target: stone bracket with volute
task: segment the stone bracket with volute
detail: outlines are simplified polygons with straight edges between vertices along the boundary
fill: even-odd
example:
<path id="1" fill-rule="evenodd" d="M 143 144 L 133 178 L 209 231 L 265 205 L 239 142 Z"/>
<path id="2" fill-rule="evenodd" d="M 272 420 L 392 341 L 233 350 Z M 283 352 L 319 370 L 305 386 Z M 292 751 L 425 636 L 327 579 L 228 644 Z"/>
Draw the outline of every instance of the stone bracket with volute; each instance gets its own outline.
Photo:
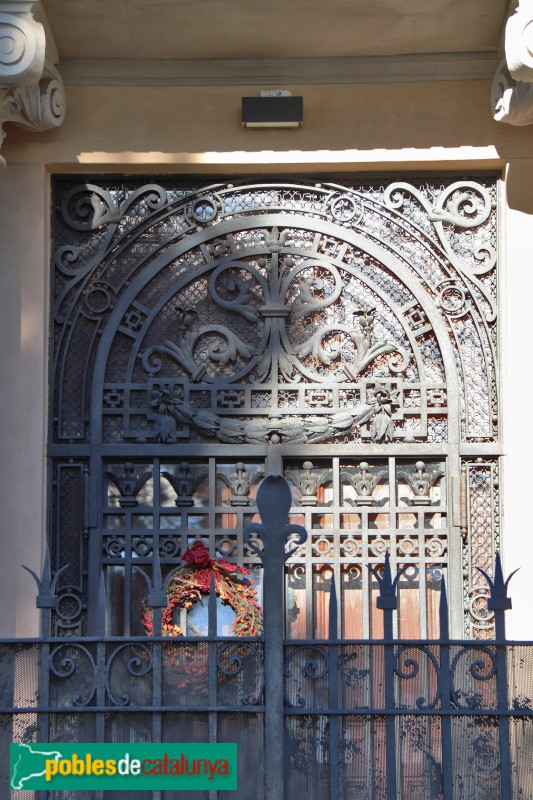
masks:
<path id="1" fill-rule="evenodd" d="M 61 77 L 56 67 L 46 56 L 46 36 L 44 26 L 34 18 L 32 10 L 36 0 L 0 0 L 0 146 L 5 137 L 4 124 L 11 123 L 33 131 L 42 131 L 62 125 L 65 113 L 65 92 Z M 5 161 L 0 155 L 0 169 L 5 166 Z"/>
<path id="2" fill-rule="evenodd" d="M 493 115 L 495 120 L 518 126 L 533 124 L 533 0 L 520 0 L 520 4 L 513 15 L 507 21 L 505 32 L 505 57 L 500 64 L 493 81 L 491 98 Z"/>

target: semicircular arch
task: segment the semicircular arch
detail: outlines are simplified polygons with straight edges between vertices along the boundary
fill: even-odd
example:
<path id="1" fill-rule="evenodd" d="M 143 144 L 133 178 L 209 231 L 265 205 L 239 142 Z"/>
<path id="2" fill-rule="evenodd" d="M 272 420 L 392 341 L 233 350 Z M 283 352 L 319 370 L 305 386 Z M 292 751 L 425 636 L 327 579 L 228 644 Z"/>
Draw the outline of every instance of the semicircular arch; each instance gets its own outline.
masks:
<path id="1" fill-rule="evenodd" d="M 118 300 L 101 336 L 93 386 L 93 408 L 98 419 L 109 378 L 109 362 L 122 359 L 124 384 L 139 386 L 143 370 L 152 390 L 164 377 L 163 361 L 172 366 L 166 381 L 220 383 L 225 386 L 244 381 L 271 393 L 275 387 L 293 381 L 320 384 L 354 384 L 372 374 L 371 365 L 380 365 L 373 377 L 374 387 L 391 381 L 396 392 L 400 375 L 411 365 L 412 398 L 415 392 L 440 391 L 446 395 L 448 423 L 452 441 L 458 438 L 458 366 L 444 314 L 415 274 L 392 252 L 359 232 L 297 214 L 262 215 L 224 221 L 215 227 L 201 229 L 144 264 Z M 429 366 L 438 373 L 437 359 L 443 374 L 439 382 L 426 374 Z M 211 404 L 209 412 L 217 415 L 210 433 L 215 435 L 221 412 Z M 335 237 L 336 251 L 326 252 L 322 240 Z M 198 263 L 176 275 L 176 265 L 188 260 Z M 265 384 L 258 375 L 268 359 L 269 378 Z M 314 236 L 310 246 L 301 248 L 300 236 Z M 186 401 L 184 417 L 191 423 L 192 406 Z M 125 358 L 124 340 L 128 338 L 132 344 Z M 128 328 L 127 319 L 136 319 L 136 330 Z M 168 336 L 158 321 L 167 319 Z M 119 356 L 112 354 L 119 336 Z M 272 358 L 275 347 L 279 350 L 273 367 Z M 423 432 L 408 439 L 425 439 Z M 366 390 L 363 405 L 370 399 Z"/>

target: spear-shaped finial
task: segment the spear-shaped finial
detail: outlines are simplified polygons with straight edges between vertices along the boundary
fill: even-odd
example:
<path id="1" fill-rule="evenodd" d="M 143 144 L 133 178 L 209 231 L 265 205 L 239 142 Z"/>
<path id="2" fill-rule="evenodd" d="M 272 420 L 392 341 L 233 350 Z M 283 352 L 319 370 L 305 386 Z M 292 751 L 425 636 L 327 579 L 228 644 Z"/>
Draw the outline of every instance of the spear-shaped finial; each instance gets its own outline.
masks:
<path id="1" fill-rule="evenodd" d="M 376 601 L 377 608 L 384 610 L 393 610 L 397 609 L 397 603 L 396 588 L 400 577 L 407 569 L 409 565 L 404 565 L 397 573 L 396 577 L 392 580 L 390 561 L 390 556 L 387 551 L 385 558 L 383 576 L 372 566 L 368 565 L 369 569 L 378 581 L 380 593 Z"/>
<path id="2" fill-rule="evenodd" d="M 439 616 L 440 638 L 444 640 L 449 639 L 448 603 L 446 585 L 444 575 L 441 576 L 441 589 L 439 607 Z"/>
<path id="3" fill-rule="evenodd" d="M 147 596 L 147 605 L 152 608 L 165 608 L 168 603 L 168 599 L 163 584 L 161 566 L 158 543 L 155 542 L 153 550 L 153 569 L 151 586 Z"/>
<path id="4" fill-rule="evenodd" d="M 36 604 L 37 608 L 46 609 L 55 609 L 58 599 L 55 594 L 55 591 L 58 580 L 62 573 L 69 568 L 68 564 L 64 566 L 56 572 L 52 580 L 51 577 L 49 559 L 49 552 L 47 547 L 46 551 L 41 580 L 34 571 L 25 565 L 21 565 L 34 579 L 37 585 L 38 591 L 36 599 Z"/>
<path id="5" fill-rule="evenodd" d="M 495 564 L 494 579 L 491 579 L 487 573 L 482 569 L 477 567 L 478 571 L 485 577 L 489 585 L 491 595 L 487 602 L 487 608 L 492 611 L 505 610 L 510 610 L 512 607 L 512 600 L 507 594 L 508 585 L 511 579 L 518 570 L 518 568 L 509 575 L 506 581 L 504 580 L 500 556 L 498 551 L 495 558 Z"/>

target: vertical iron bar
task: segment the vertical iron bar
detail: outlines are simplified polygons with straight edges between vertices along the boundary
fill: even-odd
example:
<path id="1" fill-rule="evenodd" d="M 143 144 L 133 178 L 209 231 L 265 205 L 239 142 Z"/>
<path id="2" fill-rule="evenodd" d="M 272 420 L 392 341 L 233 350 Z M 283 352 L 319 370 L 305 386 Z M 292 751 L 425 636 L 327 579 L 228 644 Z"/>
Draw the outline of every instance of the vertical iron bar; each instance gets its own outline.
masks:
<path id="1" fill-rule="evenodd" d="M 124 637 L 129 637 L 131 634 L 131 619 L 132 597 L 132 573 L 133 567 L 132 548 L 134 545 L 134 538 L 132 530 L 135 523 L 131 512 L 128 508 L 126 511 L 126 529 L 128 532 L 126 545 L 124 554 L 123 567 L 123 621 L 122 628 Z M 155 546 L 155 541 L 152 545 Z"/>
<path id="2" fill-rule="evenodd" d="M 210 709 L 218 705 L 217 688 L 217 651 L 218 645 L 216 640 L 217 634 L 217 602 L 215 582 L 215 576 L 212 572 L 208 604 L 208 701 Z M 208 731 L 210 743 L 216 743 L 218 739 L 217 719 L 218 715 L 216 711 L 210 711 L 208 714 Z M 209 800 L 216 800 L 217 792 L 213 790 L 209 790 Z"/>
<path id="3" fill-rule="evenodd" d="M 106 485 L 103 479 L 103 461 L 98 455 L 92 455 L 90 463 L 90 472 L 94 479 L 90 478 L 89 485 L 90 490 L 93 485 L 98 486 L 99 490 L 92 495 L 92 491 L 89 503 L 89 529 L 87 555 L 87 635 L 94 636 L 98 626 L 98 599 L 100 575 L 102 570 L 102 536 L 101 531 L 97 534 L 96 529 L 91 534 L 91 528 L 96 525 L 96 520 L 91 518 L 93 514 L 98 515 L 97 519 L 102 519 L 102 511 L 103 493 L 106 489 Z"/>
<path id="4" fill-rule="evenodd" d="M 488 602 L 488 608 L 494 611 L 495 618 L 496 656 L 496 670 L 498 709 L 502 711 L 507 711 L 509 706 L 508 693 L 507 656 L 505 620 L 505 611 L 512 607 L 511 599 L 507 595 L 507 587 L 513 573 L 504 581 L 500 556 L 496 552 L 494 579 L 490 586 L 491 596 Z M 501 794 L 502 798 L 511 798 L 512 777 L 511 770 L 510 735 L 509 717 L 501 714 L 498 719 L 498 726 L 500 766 Z"/>
<path id="5" fill-rule="evenodd" d="M 96 703 L 97 707 L 105 707 L 106 703 L 106 685 L 107 669 L 106 658 L 107 654 L 106 633 L 106 618 L 107 610 L 104 572 L 100 571 L 97 611 L 97 625 L 96 634 L 99 640 L 96 645 L 96 662 L 95 671 Z M 105 713 L 97 711 L 95 723 L 95 742 L 105 742 Z M 94 792 L 94 800 L 104 800 L 104 790 L 98 790 Z"/>
<path id="6" fill-rule="evenodd" d="M 164 590 L 159 549 L 159 534 L 154 530 L 153 538 L 152 565 L 152 591 L 148 599 L 148 605 L 152 607 L 152 696 L 152 709 L 151 713 L 152 725 L 152 742 L 162 742 L 162 714 L 160 710 L 162 705 L 163 644 L 161 640 L 162 632 L 162 614 L 167 602 L 166 594 Z M 157 800 L 155 790 L 153 800 Z"/>
<path id="7" fill-rule="evenodd" d="M 90 519 L 90 470 L 88 464 L 84 464 L 82 469 L 83 487 L 83 493 L 82 497 L 83 507 L 82 517 L 83 523 L 83 537 L 85 538 L 89 535 Z M 81 563 L 82 570 L 87 565 Z M 80 586 L 81 584 L 81 575 L 80 577 Z"/>
<path id="8" fill-rule="evenodd" d="M 329 684 L 328 709 L 334 712 L 338 709 L 339 698 L 338 673 L 338 629 L 337 625 L 338 613 L 335 577 L 333 572 L 331 582 L 331 588 L 329 602 L 328 671 Z M 330 800 L 339 800 L 339 769 L 340 765 L 339 754 L 339 717 L 336 713 L 330 714 L 329 723 L 330 782 Z"/>
<path id="9" fill-rule="evenodd" d="M 507 662 L 507 650 L 505 640 L 505 611 L 501 609 L 495 612 L 496 640 L 497 694 L 499 711 L 504 711 L 508 710 Z M 512 782 L 511 777 L 510 730 L 509 717 L 501 714 L 498 719 L 498 727 L 499 741 L 501 793 L 501 798 L 510 798 Z"/>
<path id="10" fill-rule="evenodd" d="M 508 585 L 516 570 L 504 582 L 501 560 L 498 551 L 495 558 L 494 579 L 490 578 L 485 571 L 478 567 L 478 571 L 484 575 L 490 587 L 490 597 L 486 605 L 490 611 L 494 611 L 496 641 L 495 646 L 498 710 L 503 713 L 509 709 L 507 678 L 507 656 L 505 622 L 505 611 L 512 608 L 512 602 L 507 593 Z M 510 731 L 509 718 L 504 714 L 498 717 L 499 751 L 499 763 L 502 798 L 510 798 L 512 782 L 511 778 Z"/>
<path id="11" fill-rule="evenodd" d="M 52 584 L 51 578 L 48 546 L 46 550 L 42 575 L 40 582 L 37 575 L 26 567 L 23 567 L 33 575 L 38 587 L 38 594 L 36 600 L 36 605 L 40 612 L 41 642 L 39 649 L 38 705 L 44 708 L 49 708 L 50 704 L 50 646 L 47 639 L 51 636 L 52 610 L 56 608 L 57 600 L 55 596 L 55 585 L 58 573 Z M 48 712 L 40 712 L 38 716 L 38 742 L 43 743 L 49 742 L 50 734 L 50 716 Z M 38 800 L 46 800 L 47 790 L 38 790 L 37 795 Z"/>
<path id="12" fill-rule="evenodd" d="M 269 475 L 260 485 L 257 496 L 257 505 L 262 523 L 248 523 L 243 530 L 244 540 L 262 559 L 264 571 L 264 609 L 265 651 L 264 660 L 265 682 L 265 753 L 266 749 L 266 735 L 268 735 L 268 756 L 265 760 L 265 800 L 284 800 L 285 793 L 284 784 L 285 727 L 284 710 L 284 595 L 285 561 L 297 548 L 287 551 L 285 547 L 288 536 L 295 533 L 298 537 L 297 545 L 301 545 L 307 538 L 307 531 L 300 526 L 288 524 L 288 518 L 291 505 L 291 492 L 286 480 L 280 475 Z M 259 549 L 250 538 L 250 533 L 258 533 L 263 539 L 263 550 Z"/>
<path id="13" fill-rule="evenodd" d="M 39 688 L 39 705 L 44 708 L 50 707 L 50 644 L 43 642 L 40 646 Z M 42 712 L 38 714 L 38 726 L 39 730 L 38 734 L 40 743 L 48 743 L 50 739 L 49 730 L 50 716 L 48 712 Z M 37 795 L 38 800 L 47 800 L 48 791 L 40 789 Z M 43 617 L 45 616 L 45 609 L 42 609 L 42 626 L 44 627 Z"/>
<path id="14" fill-rule="evenodd" d="M 148 608 L 152 608 L 152 707 L 151 711 L 152 727 L 152 741 L 159 742 L 163 741 L 162 732 L 162 699 L 163 644 L 161 640 L 162 632 L 162 613 L 167 604 L 166 593 L 164 589 L 159 550 L 159 536 L 154 530 L 152 557 L 152 577 L 150 590 L 147 599 Z M 153 791 L 153 800 L 158 800 L 160 792 Z"/>
<path id="15" fill-rule="evenodd" d="M 283 648 L 284 632 L 283 605 L 284 585 L 284 556 L 283 549 L 276 548 L 271 551 L 264 564 L 264 583 L 265 671 L 265 736 L 268 736 L 268 756 L 265 761 L 266 800 L 284 800 L 284 734 L 285 724 L 283 712 L 284 702 L 284 653 Z"/>
<path id="16" fill-rule="evenodd" d="M 400 574 L 399 572 L 392 582 L 389 554 L 387 552 L 382 579 L 374 569 L 374 573 L 378 580 L 380 593 L 377 599 L 377 607 L 384 611 L 384 628 L 385 710 L 395 710 L 395 676 L 394 672 L 395 658 L 393 639 L 393 611 L 397 609 L 396 587 Z M 397 800 L 396 739 L 396 716 L 392 714 L 387 714 L 385 722 L 386 740 L 386 772 L 387 800 Z"/>
<path id="17" fill-rule="evenodd" d="M 385 690 L 385 708 L 389 710 L 395 708 L 394 673 L 394 646 L 391 642 L 393 635 L 393 609 L 384 609 L 384 638 L 386 642 L 384 646 Z M 387 715 L 385 724 L 386 730 L 386 748 L 387 800 L 396 800 L 397 796 L 396 751 L 396 719 L 394 715 Z"/>
<path id="18" fill-rule="evenodd" d="M 304 571 L 305 581 L 305 609 L 301 609 L 305 612 L 305 625 L 306 629 L 305 636 L 309 639 L 314 639 L 317 635 L 315 628 L 316 610 L 318 595 L 318 591 L 315 591 L 315 572 L 313 558 L 312 541 L 308 541 L 306 545 L 304 559 L 305 557 L 305 567 Z M 304 508 L 305 521 L 305 525 L 309 526 L 311 516 L 308 510 Z"/>
<path id="19" fill-rule="evenodd" d="M 451 706 L 451 685 L 448 605 L 445 579 L 443 574 L 439 610 L 440 663 L 439 686 L 442 711 L 447 711 Z M 442 782 L 443 800 L 453 800 L 453 775 L 452 718 L 444 713 L 441 717 L 442 757 Z"/>
<path id="20" fill-rule="evenodd" d="M 106 703 L 106 645 L 105 639 L 106 633 L 106 596 L 103 570 L 100 575 L 97 611 L 97 629 L 96 633 L 99 640 L 96 646 L 96 673 L 95 677 L 96 691 L 96 705 L 99 707 L 105 707 Z M 95 731 L 96 735 L 95 742 L 105 742 L 105 715 L 101 712 L 96 714 L 96 720 Z"/>

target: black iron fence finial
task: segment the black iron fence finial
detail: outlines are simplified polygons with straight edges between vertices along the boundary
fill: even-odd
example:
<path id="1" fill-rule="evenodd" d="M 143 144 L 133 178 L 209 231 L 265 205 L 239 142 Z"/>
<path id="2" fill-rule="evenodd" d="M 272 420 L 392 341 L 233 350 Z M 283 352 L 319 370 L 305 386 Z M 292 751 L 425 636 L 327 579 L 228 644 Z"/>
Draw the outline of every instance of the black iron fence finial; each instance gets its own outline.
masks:
<path id="1" fill-rule="evenodd" d="M 58 580 L 62 573 L 66 571 L 70 565 L 65 565 L 58 570 L 52 580 L 49 561 L 49 553 L 47 547 L 44 562 L 42 576 L 40 579 L 34 571 L 25 565 L 21 565 L 34 579 L 37 585 L 38 591 L 36 598 L 36 607 L 42 609 L 54 609 L 57 604 L 56 588 Z"/>
<path id="2" fill-rule="evenodd" d="M 489 585 L 490 591 L 490 598 L 488 599 L 487 606 L 489 610 L 498 611 L 510 610 L 512 607 L 512 601 L 507 592 L 508 586 L 511 579 L 518 570 L 518 568 L 511 573 L 505 581 L 504 579 L 500 555 L 497 551 L 495 559 L 495 563 L 494 580 L 480 567 L 475 567 L 486 579 Z"/>
<path id="3" fill-rule="evenodd" d="M 370 565 L 368 567 L 372 574 L 376 577 L 379 587 L 379 595 L 376 602 L 377 608 L 384 610 L 397 610 L 397 596 L 396 591 L 398 582 L 401 576 L 407 569 L 408 565 L 401 567 L 393 581 L 391 570 L 389 553 L 387 552 L 385 556 L 383 575 L 379 574 L 378 570 Z"/>

